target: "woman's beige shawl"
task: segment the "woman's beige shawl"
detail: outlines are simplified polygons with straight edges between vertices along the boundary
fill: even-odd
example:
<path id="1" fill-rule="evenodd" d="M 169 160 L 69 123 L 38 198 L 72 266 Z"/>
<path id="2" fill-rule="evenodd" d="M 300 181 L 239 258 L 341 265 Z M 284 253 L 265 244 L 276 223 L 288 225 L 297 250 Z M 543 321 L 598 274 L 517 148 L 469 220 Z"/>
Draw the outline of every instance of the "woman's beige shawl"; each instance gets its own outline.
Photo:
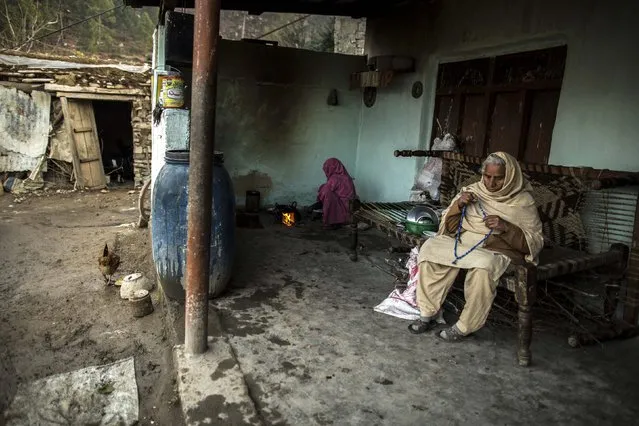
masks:
<path id="1" fill-rule="evenodd" d="M 484 186 L 483 179 L 462 189 L 443 213 L 438 232 L 436 236 L 426 241 L 420 250 L 419 262 L 429 261 L 438 264 L 466 269 L 477 268 L 487 269 L 495 281 L 503 274 L 510 263 L 510 258 L 504 255 L 481 247 L 477 248 L 461 259 L 454 266 L 454 238 L 444 235 L 446 218 L 451 208 L 457 201 L 463 192 L 470 192 L 476 195 L 488 216 L 496 215 L 520 228 L 523 232 L 529 249 L 529 254 L 525 258 L 527 262 L 537 264 L 539 253 L 543 247 L 542 227 L 532 194 L 532 188 L 524 178 L 517 160 L 505 152 L 494 153 L 506 162 L 504 186 L 499 191 L 491 192 Z M 467 206 L 464 220 L 462 224 L 462 232 L 457 252 L 460 256 L 482 239 L 489 231 L 483 221 L 483 215 L 477 203 L 472 203 Z"/>

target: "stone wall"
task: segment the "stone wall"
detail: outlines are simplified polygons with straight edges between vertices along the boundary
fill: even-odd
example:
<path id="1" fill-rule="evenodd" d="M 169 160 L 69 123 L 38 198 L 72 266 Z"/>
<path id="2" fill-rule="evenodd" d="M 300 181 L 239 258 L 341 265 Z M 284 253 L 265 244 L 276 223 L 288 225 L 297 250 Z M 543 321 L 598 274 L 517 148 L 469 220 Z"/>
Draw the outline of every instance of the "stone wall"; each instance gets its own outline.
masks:
<path id="1" fill-rule="evenodd" d="M 132 117 L 131 117 L 133 132 L 133 142 L 134 180 L 135 186 L 141 186 L 151 175 L 151 154 L 152 150 L 151 127 L 151 110 L 150 89 L 149 94 L 143 97 L 141 96 L 132 102 Z"/>
<path id="2" fill-rule="evenodd" d="M 133 151 L 135 185 L 140 186 L 151 174 L 151 72 L 129 72 L 119 69 L 107 67 L 95 68 L 57 68 L 48 66 L 49 61 L 43 60 L 39 68 L 23 66 L 8 65 L 0 63 L 0 84 L 28 92 L 45 90 L 45 84 L 54 84 L 74 87 L 79 92 L 95 89 L 106 95 L 113 94 L 117 95 L 121 94 L 120 89 L 135 89 L 128 92 L 136 95 L 126 94 L 132 97 L 131 120 L 133 131 Z M 56 95 L 55 91 L 51 93 L 52 97 Z"/>

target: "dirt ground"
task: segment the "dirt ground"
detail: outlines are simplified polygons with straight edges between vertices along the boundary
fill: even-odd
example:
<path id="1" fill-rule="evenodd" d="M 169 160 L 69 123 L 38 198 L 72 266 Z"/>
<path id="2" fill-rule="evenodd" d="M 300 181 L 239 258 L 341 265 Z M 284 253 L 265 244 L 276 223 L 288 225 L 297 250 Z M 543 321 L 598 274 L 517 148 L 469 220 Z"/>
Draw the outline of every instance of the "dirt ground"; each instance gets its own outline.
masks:
<path id="1" fill-rule="evenodd" d="M 136 205 L 139 192 L 126 187 L 106 192 L 74 192 L 51 190 L 19 198 L 6 193 L 0 196 L 0 341 L 10 360 L 18 383 L 94 365 L 101 365 L 134 355 L 140 405 L 140 424 L 163 424 L 178 425 L 182 423 L 171 360 L 171 348 L 163 324 L 163 310 L 157 289 L 152 292 L 155 312 L 143 318 L 133 318 L 127 301 L 120 299 L 118 286 L 106 287 L 96 264 L 106 241 L 121 257 L 122 263 L 115 278 L 134 272 L 143 272 L 155 282 L 148 229 L 138 229 L 133 226 L 138 216 Z"/>

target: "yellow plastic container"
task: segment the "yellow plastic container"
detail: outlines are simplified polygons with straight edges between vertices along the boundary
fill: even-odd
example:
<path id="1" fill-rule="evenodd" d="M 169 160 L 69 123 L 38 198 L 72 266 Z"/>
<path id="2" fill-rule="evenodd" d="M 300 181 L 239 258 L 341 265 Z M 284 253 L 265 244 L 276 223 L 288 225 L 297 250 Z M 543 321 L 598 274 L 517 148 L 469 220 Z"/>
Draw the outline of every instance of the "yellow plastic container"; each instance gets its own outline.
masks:
<path id="1" fill-rule="evenodd" d="M 165 75 L 158 76 L 159 95 L 158 100 L 161 107 L 168 108 L 180 108 L 184 106 L 184 81 L 180 74 L 176 72 L 170 72 Z"/>

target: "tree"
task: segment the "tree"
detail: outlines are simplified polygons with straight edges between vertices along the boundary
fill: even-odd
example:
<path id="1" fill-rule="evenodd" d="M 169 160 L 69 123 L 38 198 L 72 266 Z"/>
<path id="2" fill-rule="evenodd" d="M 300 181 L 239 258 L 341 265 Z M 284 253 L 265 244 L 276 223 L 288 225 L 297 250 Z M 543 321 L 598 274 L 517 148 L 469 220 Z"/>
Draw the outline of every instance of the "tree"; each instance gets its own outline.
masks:
<path id="1" fill-rule="evenodd" d="M 2 0 L 2 4 L 3 10 L 0 16 L 0 41 L 5 48 L 16 48 L 29 51 L 34 47 L 36 38 L 45 33 L 50 32 L 59 21 L 59 12 L 61 8 L 61 0 L 54 1 L 26 0 L 15 0 L 11 2 L 7 0 Z"/>
<path id="2" fill-rule="evenodd" d="M 74 26 L 70 25 L 117 7 L 122 4 L 120 0 L 0 0 L 0 49 L 11 49 L 24 44 L 20 50 L 28 52 L 41 52 L 63 54 L 75 54 L 83 52 L 99 55 L 123 54 L 137 56 L 147 55 L 152 50 L 152 37 L 158 8 L 133 9 L 122 7 Z M 46 33 L 57 32 L 48 37 L 42 38 Z"/>

